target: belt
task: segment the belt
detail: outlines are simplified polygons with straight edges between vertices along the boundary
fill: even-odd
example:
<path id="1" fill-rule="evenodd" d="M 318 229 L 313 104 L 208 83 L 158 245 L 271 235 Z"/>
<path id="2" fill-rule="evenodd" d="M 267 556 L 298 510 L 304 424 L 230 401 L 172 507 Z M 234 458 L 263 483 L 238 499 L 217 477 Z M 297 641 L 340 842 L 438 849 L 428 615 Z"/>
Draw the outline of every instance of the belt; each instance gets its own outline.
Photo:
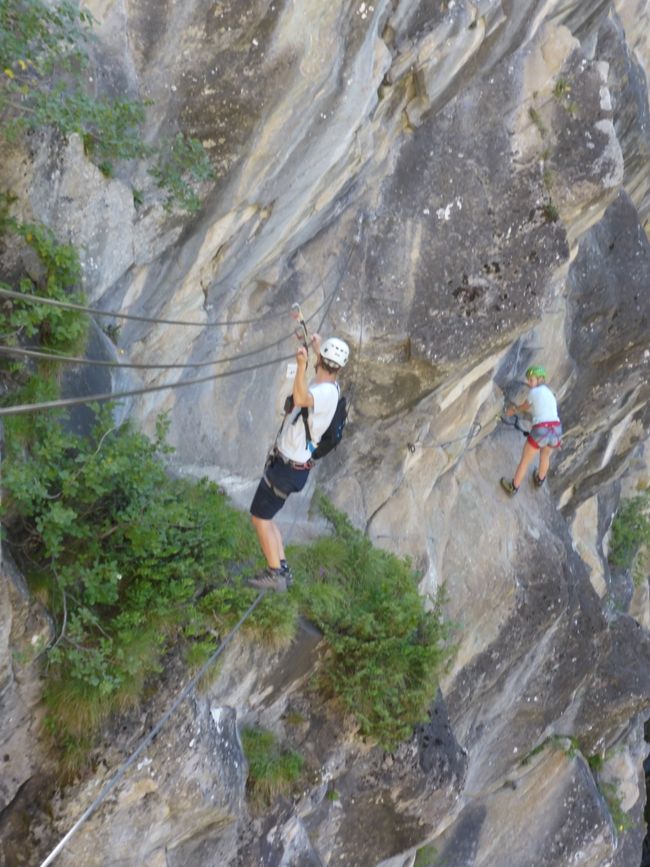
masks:
<path id="1" fill-rule="evenodd" d="M 273 457 L 279 458 L 284 464 L 288 465 L 297 470 L 309 470 L 313 468 L 315 464 L 313 460 L 302 463 L 300 463 L 287 458 L 275 447 L 272 453 Z"/>
<path id="2" fill-rule="evenodd" d="M 532 426 L 534 427 L 553 427 L 560 426 L 561 422 L 559 421 L 550 421 L 552 422 L 547 422 L 536 423 Z"/>

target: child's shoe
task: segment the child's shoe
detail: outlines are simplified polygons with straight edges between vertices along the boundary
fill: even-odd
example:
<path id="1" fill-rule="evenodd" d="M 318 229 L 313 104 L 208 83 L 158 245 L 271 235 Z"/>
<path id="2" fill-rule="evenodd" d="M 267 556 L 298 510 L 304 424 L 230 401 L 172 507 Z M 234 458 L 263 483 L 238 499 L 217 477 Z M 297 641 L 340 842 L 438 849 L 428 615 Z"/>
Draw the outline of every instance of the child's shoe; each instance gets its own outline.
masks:
<path id="1" fill-rule="evenodd" d="M 511 497 L 515 496 L 518 491 L 518 487 L 515 487 L 514 482 L 502 476 L 500 483 L 505 492 Z"/>
<path id="2" fill-rule="evenodd" d="M 542 478 L 541 479 L 536 469 L 533 472 L 533 481 L 534 485 L 538 488 L 542 487 L 547 477 Z"/>

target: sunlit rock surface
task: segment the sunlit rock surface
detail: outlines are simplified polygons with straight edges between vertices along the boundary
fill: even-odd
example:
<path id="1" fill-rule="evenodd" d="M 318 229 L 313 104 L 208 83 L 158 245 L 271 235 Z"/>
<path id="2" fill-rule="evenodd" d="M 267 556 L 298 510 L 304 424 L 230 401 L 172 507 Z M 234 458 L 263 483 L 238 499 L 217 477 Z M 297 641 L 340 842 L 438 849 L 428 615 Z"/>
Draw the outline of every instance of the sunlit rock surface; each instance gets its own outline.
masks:
<path id="1" fill-rule="evenodd" d="M 421 571 L 423 595 L 446 584 L 449 616 L 460 625 L 457 654 L 426 724 L 391 757 L 361 741 L 306 689 L 319 657 L 318 638 L 305 631 L 292 649 L 274 657 L 243 647 L 229 655 L 217 682 L 186 709 L 59 860 L 63 865 L 325 865 L 409 867 L 415 862 L 470 867 L 638 867 L 641 849 L 643 719 L 650 701 L 648 593 L 609 573 L 605 539 L 622 485 L 648 478 L 636 463 L 648 435 L 650 136 L 647 78 L 650 67 L 650 4 L 645 0 L 602 2 L 420 0 L 416 2 L 111 2 L 90 3 L 97 20 L 96 87 L 153 99 L 146 136 L 152 140 L 183 130 L 202 139 L 218 174 L 197 216 L 167 213 L 145 165 L 125 166 L 108 180 L 84 159 L 74 138 L 53 156 L 41 142 L 8 161 L 2 177 L 60 236 L 81 246 L 88 296 L 105 309 L 203 323 L 198 327 L 124 323 L 117 349 L 134 362 L 196 364 L 193 369 L 120 373 L 113 386 L 183 382 L 262 363 L 258 370 L 137 398 L 131 412 L 148 430 L 161 410 L 170 410 L 175 471 L 215 477 L 247 508 L 288 389 L 284 360 L 296 349 L 288 307 L 299 300 L 312 328 L 346 338 L 353 352 L 342 382 L 353 406 L 345 440 L 310 480 L 304 500 L 320 485 L 380 545 L 410 556 Z M 546 363 L 567 434 L 545 489 L 536 492 L 528 480 L 514 502 L 503 498 L 498 477 L 513 474 L 524 441 L 519 432 L 496 421 L 506 399 L 523 397 L 522 373 L 530 362 Z M 265 816 L 251 818 L 245 805 L 238 725 L 263 723 L 310 756 L 323 771 L 298 802 L 280 802 Z M 104 771 L 57 800 L 48 834 L 65 833 L 145 727 L 136 721 L 130 734 L 108 751 Z M 282 511 L 286 535 L 301 537 L 323 526 L 308 520 L 305 500 Z M 621 831 L 610 791 L 633 822 Z M 168 706 L 174 683 L 156 702 L 153 711 Z M 209 361 L 256 353 L 214 368 Z M 135 209 L 131 188 L 141 190 L 145 205 Z M 291 727 L 292 708 L 306 721 Z"/>

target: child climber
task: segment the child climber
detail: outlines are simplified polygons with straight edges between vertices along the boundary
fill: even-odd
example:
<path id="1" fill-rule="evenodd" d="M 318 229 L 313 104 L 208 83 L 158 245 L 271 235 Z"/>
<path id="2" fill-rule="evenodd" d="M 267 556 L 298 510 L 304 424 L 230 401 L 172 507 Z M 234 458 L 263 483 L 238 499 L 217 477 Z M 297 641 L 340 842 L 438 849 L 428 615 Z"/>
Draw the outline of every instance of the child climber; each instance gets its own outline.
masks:
<path id="1" fill-rule="evenodd" d="M 544 484 L 549 468 L 551 450 L 561 447 L 562 428 L 558 414 L 556 398 L 551 390 L 546 384 L 546 369 L 541 366 L 531 366 L 526 370 L 525 377 L 529 390 L 529 399 L 520 405 L 510 407 L 505 413 L 510 416 L 518 412 L 532 412 L 533 426 L 527 437 L 519 464 L 512 480 L 501 478 L 501 485 L 508 495 L 515 496 L 536 453 L 539 452 L 539 469 L 533 471 L 533 484 L 539 488 Z"/>

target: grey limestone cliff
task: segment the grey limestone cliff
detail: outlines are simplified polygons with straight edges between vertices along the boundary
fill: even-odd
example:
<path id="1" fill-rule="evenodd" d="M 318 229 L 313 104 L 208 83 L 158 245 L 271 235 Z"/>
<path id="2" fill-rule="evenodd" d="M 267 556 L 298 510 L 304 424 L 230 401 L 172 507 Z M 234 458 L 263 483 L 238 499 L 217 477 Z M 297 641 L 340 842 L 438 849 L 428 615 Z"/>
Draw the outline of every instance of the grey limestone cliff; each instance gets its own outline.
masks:
<path id="1" fill-rule="evenodd" d="M 79 142 L 33 142 L 29 153 L 17 147 L 0 173 L 26 207 L 82 249 L 85 288 L 96 305 L 148 316 L 204 322 L 200 328 L 130 322 L 120 329 L 119 350 L 135 362 L 200 363 L 256 350 L 257 371 L 137 397 L 127 410 L 147 430 L 162 410 L 170 410 L 175 472 L 214 477 L 246 508 L 279 421 L 286 383 L 285 359 L 295 348 L 289 305 L 299 300 L 312 328 L 344 336 L 353 350 L 344 383 L 353 405 L 345 441 L 308 483 L 307 500 L 319 484 L 376 543 L 411 557 L 421 571 L 423 596 L 446 584 L 449 617 L 459 624 L 458 650 L 429 718 L 393 756 L 362 742 L 306 686 L 317 664 L 320 640 L 306 626 L 291 650 L 272 656 L 244 644 L 229 653 L 216 683 L 193 701 L 60 857 L 60 865 L 178 867 L 293 865 L 500 867 L 638 867 L 643 839 L 643 720 L 650 704 L 650 616 L 647 584 L 621 592 L 607 566 L 607 533 L 622 485 L 648 484 L 650 218 L 649 0 L 377 0 L 253 0 L 91 1 L 98 34 L 94 61 L 97 88 L 153 99 L 146 134 L 150 141 L 179 129 L 201 138 L 217 174 L 196 217 L 167 212 L 144 166 L 129 166 L 108 180 L 84 156 Z M 545 363 L 559 400 L 567 439 L 542 492 L 525 486 L 513 503 L 504 498 L 497 481 L 516 466 L 522 438 L 494 419 L 532 361 Z M 298 802 L 285 802 L 252 819 L 245 804 L 243 756 L 237 728 L 243 721 L 265 724 L 307 752 L 323 772 Z M 119 762 L 142 721 L 107 749 L 104 769 L 54 803 L 50 836 L 65 832 Z M 113 386 L 191 381 L 205 369 L 149 371 L 113 379 Z M 302 503 L 287 504 L 282 528 L 294 538 L 319 530 Z M 36 772 L 23 761 L 0 788 L 5 805 Z M 612 785 L 633 826 L 621 833 L 599 783 Z M 2 699 L 23 714 L 10 670 L 4 669 Z M 597 775 L 587 761 L 596 753 L 610 757 Z M 144 207 L 134 208 L 131 185 L 143 190 Z M 170 702 L 165 694 L 155 698 L 152 714 Z"/>

